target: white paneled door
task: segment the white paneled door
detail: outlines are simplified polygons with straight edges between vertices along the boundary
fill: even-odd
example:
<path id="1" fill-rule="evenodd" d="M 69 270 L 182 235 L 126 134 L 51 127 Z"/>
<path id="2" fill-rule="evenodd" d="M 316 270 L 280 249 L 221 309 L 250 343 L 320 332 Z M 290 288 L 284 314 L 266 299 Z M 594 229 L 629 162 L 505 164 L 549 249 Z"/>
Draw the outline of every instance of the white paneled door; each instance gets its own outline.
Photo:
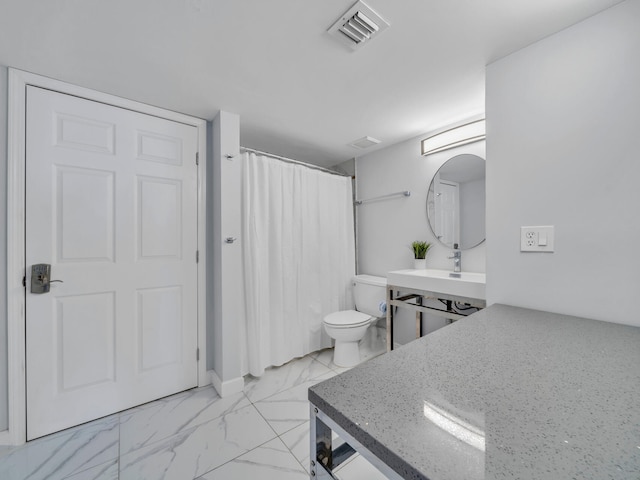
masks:
<path id="1" fill-rule="evenodd" d="M 192 126 L 32 86 L 27 87 L 26 164 L 26 325 L 27 439 L 31 439 L 197 386 L 197 168 L 196 164 L 197 128 Z M 63 282 L 52 282 L 48 293 L 31 293 L 31 273 L 33 264 L 51 264 L 50 279 Z"/>

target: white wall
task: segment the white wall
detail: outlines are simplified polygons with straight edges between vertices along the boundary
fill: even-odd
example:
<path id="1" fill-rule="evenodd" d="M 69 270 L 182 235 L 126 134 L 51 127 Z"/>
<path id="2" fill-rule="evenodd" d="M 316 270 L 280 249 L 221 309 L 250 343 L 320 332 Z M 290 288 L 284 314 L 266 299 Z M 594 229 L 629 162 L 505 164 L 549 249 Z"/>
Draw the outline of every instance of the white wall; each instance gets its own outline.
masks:
<path id="1" fill-rule="evenodd" d="M 410 197 L 401 196 L 356 206 L 358 265 L 358 272 L 386 277 L 388 271 L 413 268 L 413 253 L 410 245 L 415 239 L 431 242 L 432 246 L 427 255 L 427 268 L 453 270 L 453 261 L 447 258 L 452 250 L 438 243 L 430 229 L 426 211 L 427 194 L 432 178 L 445 161 L 454 156 L 465 153 L 470 153 L 485 158 L 485 142 L 480 142 L 424 157 L 420 155 L 420 140 L 436 132 L 428 132 L 421 136 L 356 158 L 356 195 L 358 199 L 366 199 L 390 193 L 408 190 L 412 192 Z M 403 344 L 415 338 L 414 314 L 406 309 L 399 309 L 394 326 L 394 341 Z M 485 272 L 485 242 L 462 253 L 462 271 Z M 444 325 L 444 319 L 426 314 L 423 321 L 423 332 L 428 333 Z"/>
<path id="2" fill-rule="evenodd" d="M 453 261 L 447 258 L 451 253 L 451 249 L 439 244 L 429 227 L 426 210 L 426 201 L 429 185 L 434 175 L 447 159 L 463 153 L 470 153 L 485 158 L 484 141 L 424 157 L 420 155 L 420 140 L 430 135 L 427 134 L 356 158 L 356 191 L 358 199 L 366 199 L 386 194 L 407 190 L 411 191 L 411 197 L 400 196 L 357 206 L 358 258 L 358 272 L 386 276 L 387 272 L 393 270 L 413 268 L 413 254 L 410 244 L 415 240 L 423 240 L 433 243 L 427 257 L 427 268 L 453 269 Z M 473 272 L 485 272 L 485 243 L 462 253 L 462 270 Z"/>
<path id="3" fill-rule="evenodd" d="M 0 65 L 0 182 L 2 194 L 0 196 L 0 431 L 6 430 L 8 426 L 8 397 L 7 392 L 8 388 L 7 371 L 7 326 L 6 281 L 6 252 L 7 226 L 6 219 L 7 165 L 7 120 L 8 110 L 7 106 L 8 92 L 8 69 Z"/>
<path id="4" fill-rule="evenodd" d="M 640 165 L 637 140 L 640 130 L 640 0 L 629 0 L 487 66 L 487 142 L 487 295 L 489 303 L 502 303 L 640 326 L 640 318 L 637 314 L 637 299 L 640 292 Z M 519 248 L 519 228 L 524 225 L 555 225 L 555 254 L 520 253 Z"/>
<path id="5" fill-rule="evenodd" d="M 244 384 L 241 371 L 241 339 L 243 334 L 244 316 L 244 290 L 242 256 L 241 215 L 241 160 L 239 154 L 239 115 L 221 111 L 210 125 L 209 140 L 210 150 L 208 156 L 209 164 L 208 193 L 207 204 L 209 208 L 207 231 L 208 286 L 210 294 L 207 298 L 207 311 L 208 325 L 212 327 L 207 333 L 207 368 L 213 370 L 212 381 L 219 394 L 223 396 L 243 390 Z M 236 237 L 236 242 L 228 244 L 223 241 L 228 237 Z M 231 159 L 227 159 L 225 155 L 236 155 Z"/>
<path id="6" fill-rule="evenodd" d="M 346 175 L 355 176 L 355 158 L 354 158 L 333 166 L 329 168 L 335 171 Z"/>

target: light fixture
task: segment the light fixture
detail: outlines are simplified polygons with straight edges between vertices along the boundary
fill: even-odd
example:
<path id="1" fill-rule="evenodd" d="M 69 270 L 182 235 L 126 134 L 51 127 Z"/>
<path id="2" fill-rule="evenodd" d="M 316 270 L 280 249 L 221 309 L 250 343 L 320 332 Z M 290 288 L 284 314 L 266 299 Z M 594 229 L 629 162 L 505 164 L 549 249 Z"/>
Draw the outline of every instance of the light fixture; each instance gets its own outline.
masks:
<path id="1" fill-rule="evenodd" d="M 422 140 L 421 145 L 421 153 L 423 156 L 439 152 L 453 148 L 483 140 L 486 138 L 485 129 L 485 119 L 480 119 L 442 132 Z"/>

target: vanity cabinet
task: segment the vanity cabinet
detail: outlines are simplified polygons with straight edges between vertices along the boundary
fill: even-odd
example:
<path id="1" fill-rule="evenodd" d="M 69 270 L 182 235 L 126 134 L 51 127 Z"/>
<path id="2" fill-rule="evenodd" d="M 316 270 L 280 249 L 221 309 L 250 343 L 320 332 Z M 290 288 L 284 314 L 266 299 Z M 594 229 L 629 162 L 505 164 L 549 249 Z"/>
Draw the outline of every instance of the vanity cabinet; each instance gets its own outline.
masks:
<path id="1" fill-rule="evenodd" d="M 440 270 L 427 269 L 423 270 L 402 270 L 389 272 L 387 276 L 387 285 L 386 304 L 387 352 L 394 349 L 394 338 L 395 308 L 409 309 L 415 312 L 415 330 L 416 338 L 423 336 L 422 326 L 423 313 L 430 313 L 454 321 L 469 316 L 455 308 L 454 304 L 464 304 L 465 308 L 470 307 L 473 313 L 486 307 L 485 291 L 486 277 L 484 273 L 476 273 L 466 272 L 456 273 Z M 426 305 L 426 299 L 440 299 L 443 303 L 443 308 L 437 308 Z"/>

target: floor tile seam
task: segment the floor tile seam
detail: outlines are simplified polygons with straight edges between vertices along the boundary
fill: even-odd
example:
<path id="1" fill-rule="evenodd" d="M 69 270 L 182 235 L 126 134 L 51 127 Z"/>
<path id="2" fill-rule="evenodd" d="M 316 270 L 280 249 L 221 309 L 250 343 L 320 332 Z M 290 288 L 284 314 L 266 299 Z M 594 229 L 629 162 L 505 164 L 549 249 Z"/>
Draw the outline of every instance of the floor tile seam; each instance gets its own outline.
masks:
<path id="1" fill-rule="evenodd" d="M 211 407 L 215 408 L 215 403 L 211 403 L 201 409 L 196 411 L 196 416 L 192 417 L 187 423 L 182 425 L 176 433 L 178 433 L 207 423 L 218 419 L 242 409 L 250 405 L 251 403 L 249 399 L 249 404 L 242 405 L 242 399 L 239 399 L 233 407 L 234 408 L 228 408 L 223 410 L 211 418 L 198 420 L 199 416 L 209 408 Z M 222 400 L 222 398 L 218 396 L 217 401 Z M 243 391 L 244 398 L 247 398 Z"/>
<path id="2" fill-rule="evenodd" d="M 189 436 L 197 429 L 207 424 L 218 420 L 233 413 L 252 407 L 260 414 L 257 408 L 251 403 L 240 408 L 229 411 L 222 415 L 199 424 L 184 429 L 161 438 L 132 449 L 123 453 L 119 450 L 119 458 L 130 455 L 143 449 L 152 447 L 164 442 L 171 443 L 175 438 L 183 436 Z M 273 429 L 269 424 L 269 428 Z M 263 419 L 262 415 L 260 415 Z"/>
<path id="3" fill-rule="evenodd" d="M 275 395 L 280 394 L 287 391 L 291 389 L 299 386 L 306 382 L 318 379 L 318 378 L 331 372 L 336 373 L 335 371 L 321 362 L 312 358 L 313 357 L 309 356 L 311 363 L 316 362 L 323 367 L 328 370 L 309 377 L 305 380 L 300 382 L 294 383 L 286 387 L 287 388 L 280 389 L 264 397 L 260 397 L 253 399 L 247 394 L 245 390 L 243 391 L 251 403 L 254 404 L 267 399 Z M 308 366 L 306 370 L 311 370 Z M 258 378 L 257 382 L 261 381 Z M 299 358 L 294 360 L 300 360 Z"/>
<path id="4" fill-rule="evenodd" d="M 118 443 L 118 476 L 119 478 L 120 468 L 120 458 L 122 455 L 121 447 L 122 445 L 122 413 L 120 413 L 118 417 L 118 437 L 117 435 Z"/>
<path id="5" fill-rule="evenodd" d="M 244 389 L 243 388 L 243 393 L 248 401 L 249 401 L 251 405 L 255 405 L 255 403 L 256 403 L 262 400 L 263 399 L 254 400 L 250 397 Z"/>
<path id="6" fill-rule="evenodd" d="M 279 437 L 302 425 L 306 422 L 310 421 L 311 415 L 309 412 L 309 418 L 308 418 L 280 433 L 276 432 Z M 275 430 L 270 421 L 263 415 L 258 406 L 254 404 L 254 405 L 263 418 L 268 422 L 271 428 Z M 311 405 L 307 396 L 304 401 L 307 405 Z M 266 398 L 256 403 L 262 402 L 266 400 L 271 397 Z M 295 421 L 297 420 L 285 419 L 285 421 Z M 307 393 L 308 395 L 308 390 Z M 282 393 L 284 392 L 279 392 Z"/>
<path id="7" fill-rule="evenodd" d="M 140 446 L 136 446 L 125 452 L 121 452 L 121 447 L 122 443 L 120 442 L 119 447 L 120 445 L 119 452 L 120 453 L 119 458 L 125 457 L 130 455 L 143 449 L 151 447 L 162 442 L 167 442 L 176 437 L 181 435 L 190 434 L 189 430 L 192 430 L 198 427 L 198 426 L 188 429 L 182 430 L 163 437 L 155 440 L 149 443 L 144 443 Z"/>
<path id="8" fill-rule="evenodd" d="M 276 436 L 251 449 L 247 450 L 219 465 L 208 471 L 203 473 L 193 480 L 197 480 L 221 468 L 226 465 L 235 461 L 239 458 L 257 449 L 262 447 L 268 443 L 279 437 L 276 434 Z M 284 447 L 288 449 L 285 443 Z M 280 441 L 284 444 L 284 442 Z"/>
<path id="9" fill-rule="evenodd" d="M 138 405 L 135 405 L 127 409 L 120 411 L 115 414 L 120 415 L 130 415 L 135 413 L 138 411 L 142 411 L 154 407 L 158 404 L 163 404 L 168 403 L 170 398 L 174 400 L 180 399 L 182 397 L 188 397 L 192 395 L 197 390 L 207 388 L 208 386 L 199 387 L 195 386 L 185 390 L 154 399 Z"/>
<path id="10" fill-rule="evenodd" d="M 313 359 L 319 363 L 320 363 L 328 368 L 332 368 L 330 367 L 332 366 L 328 365 L 332 362 L 330 361 L 328 362 L 329 364 L 323 363 L 325 362 L 323 362 L 317 358 L 313 358 L 312 356 Z"/>
<path id="11" fill-rule="evenodd" d="M 302 461 L 297 458 L 297 457 L 282 438 L 282 436 L 289 432 L 290 430 L 286 432 L 285 432 L 278 436 L 280 440 L 285 446 L 289 452 L 296 460 L 301 466 L 306 473 L 310 470 L 310 464 L 309 466 L 309 470 L 302 462 Z M 311 456 L 311 451 L 310 453 L 308 461 L 309 462 L 310 462 Z M 300 427 L 300 425 L 297 427 L 293 427 L 296 428 Z M 310 444 L 310 440 L 309 438 L 309 442 Z"/>
<path id="12" fill-rule="evenodd" d="M 253 407 L 258 414 L 265 422 L 269 427 L 271 429 L 275 436 L 268 441 L 270 441 L 279 436 L 277 432 L 274 428 L 264 416 L 256 406 L 252 404 L 251 406 Z"/>
<path id="13" fill-rule="evenodd" d="M 250 399 L 243 387 L 243 388 L 242 392 L 245 398 L 249 403 L 253 405 L 254 402 Z"/>
<path id="14" fill-rule="evenodd" d="M 331 368 L 318 360 L 312 357 L 310 357 L 313 363 L 314 362 L 315 362 L 321 365 L 326 368 Z"/>
<path id="15" fill-rule="evenodd" d="M 4 449 L 0 451 L 0 462 L 9 457 L 29 447 L 29 441 L 19 445 L 6 445 Z"/>
<path id="16" fill-rule="evenodd" d="M 288 430 L 283 431 L 280 433 L 278 433 L 276 432 L 279 437 L 286 434 L 295 429 L 299 427 L 305 423 L 309 421 L 309 419 L 305 419 L 296 425 L 286 429 Z M 271 427 L 271 423 L 267 420 L 267 421 Z M 275 430 L 273 427 L 271 428 Z M 287 421 L 292 421 L 290 420 L 289 420 Z"/>
<path id="17" fill-rule="evenodd" d="M 202 390 L 208 387 L 196 387 L 193 389 L 156 400 L 119 412 L 118 421 L 122 424 L 127 419 L 142 412 L 145 412 L 159 405 L 161 412 L 170 402 L 166 399 L 172 398 L 171 402 L 178 402 L 172 407 L 170 412 L 165 412 L 165 416 L 171 416 L 175 410 L 179 408 L 194 395 L 188 393 L 195 389 Z M 218 396 L 218 400 L 222 398 Z M 209 405 L 214 405 L 210 403 Z"/>
<path id="18" fill-rule="evenodd" d="M 308 381 L 312 381 L 317 380 L 321 377 L 328 374 L 329 373 L 335 372 L 334 370 L 329 367 L 325 367 L 329 370 L 318 375 L 312 377 L 307 380 Z"/>
<path id="19" fill-rule="evenodd" d="M 118 467 L 118 477 L 119 473 L 120 459 L 118 455 L 117 457 L 111 459 L 107 461 L 79 470 L 77 470 L 62 478 L 59 480 L 67 480 L 73 477 L 89 470 L 96 469 L 102 466 L 108 466 L 106 465 L 116 464 Z"/>
<path id="20" fill-rule="evenodd" d="M 309 471 L 296 456 L 281 437 L 279 434 L 278 438 L 283 446 L 284 446 L 286 450 L 291 456 L 300 466 L 304 472 L 307 476 Z"/>
<path id="21" fill-rule="evenodd" d="M 263 402 L 273 397 L 284 393 L 295 388 L 299 387 L 305 383 L 318 380 L 321 377 L 330 373 L 334 373 L 338 374 L 341 373 L 326 367 L 330 370 L 320 374 L 316 376 L 311 377 L 304 381 L 290 386 L 286 389 L 280 390 L 265 397 L 262 397 L 258 399 L 254 400 L 248 399 L 254 405 L 258 403 Z"/>
<path id="22" fill-rule="evenodd" d="M 77 439 L 76 435 L 84 433 L 80 427 L 74 427 L 64 434 L 57 435 L 62 432 L 57 432 L 51 435 L 55 436 L 54 440 L 62 439 L 63 441 L 56 443 L 44 460 L 38 465 L 37 469 L 28 474 L 29 476 L 36 475 L 42 469 L 52 468 L 53 464 L 58 464 L 54 471 L 64 467 L 75 457 L 78 451 L 92 443 L 95 437 L 111 430 L 111 428 L 101 428 L 92 432 L 90 439 L 81 441 L 72 455 L 63 455 L 62 458 L 58 458 L 58 453 L 64 450 L 70 443 Z M 93 451 L 87 456 L 86 461 L 75 470 L 64 477 L 64 478 L 81 473 L 97 466 L 110 462 L 116 461 L 119 457 L 119 431 L 120 423 L 111 419 L 104 424 L 118 429 L 118 436 L 115 455 L 101 463 L 82 468 L 94 458 L 113 448 L 113 444 L 108 444 L 99 450 Z M 28 450 L 32 447 L 29 442 L 19 447 Z M 34 440 L 31 442 L 38 442 L 43 438 L 49 437 L 48 435 Z M 24 454 L 28 458 L 30 455 L 27 450 Z M 94 426 L 86 428 L 89 430 Z"/>
<path id="23" fill-rule="evenodd" d="M 264 402 L 275 396 L 282 394 L 300 386 L 309 381 L 313 380 L 315 379 L 309 379 L 309 380 L 290 386 L 286 389 L 280 390 L 267 396 L 251 402 L 254 404 Z"/>
<path id="24" fill-rule="evenodd" d="M 331 366 L 326 365 L 318 360 L 311 357 L 312 361 L 316 362 L 325 368 L 329 370 L 310 377 L 305 381 L 317 380 L 320 377 L 329 373 L 334 370 L 330 367 Z M 305 382 L 301 382 L 299 385 Z"/>
<path id="25" fill-rule="evenodd" d="M 120 412 L 117 413 L 106 416 L 85 422 L 81 424 L 69 427 L 59 431 L 53 432 L 31 440 L 27 440 L 24 444 L 16 446 L 13 451 L 25 448 L 29 448 L 30 445 L 46 440 L 53 442 L 61 439 L 65 442 L 71 437 L 77 434 L 83 434 L 89 431 L 93 430 L 95 436 L 100 432 L 104 432 L 112 429 L 111 425 L 115 424 L 120 425 Z"/>
<path id="26" fill-rule="evenodd" d="M 269 396 L 260 397 L 253 399 L 252 400 L 249 396 L 250 403 L 255 404 L 264 401 L 274 396 L 285 392 L 289 390 L 302 384 L 303 383 L 298 383 L 281 390 L 277 390 L 277 391 L 268 395 Z"/>

